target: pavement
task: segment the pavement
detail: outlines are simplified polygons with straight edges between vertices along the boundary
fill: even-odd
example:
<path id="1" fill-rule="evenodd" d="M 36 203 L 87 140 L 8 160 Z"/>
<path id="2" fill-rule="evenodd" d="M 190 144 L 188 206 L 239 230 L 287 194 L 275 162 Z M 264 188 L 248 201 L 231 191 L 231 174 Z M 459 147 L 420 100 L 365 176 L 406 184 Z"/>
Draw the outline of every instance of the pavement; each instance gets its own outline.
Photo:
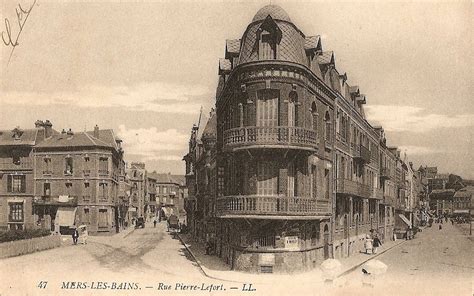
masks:
<path id="1" fill-rule="evenodd" d="M 281 281 L 290 280 L 294 283 L 297 279 L 299 283 L 324 283 L 324 278 L 323 273 L 319 268 L 315 268 L 309 271 L 290 274 L 253 274 L 231 270 L 229 265 L 224 263 L 222 259 L 216 256 L 205 254 L 205 247 L 203 243 L 196 242 L 189 234 L 182 234 L 178 236 L 185 247 L 195 260 L 205 275 L 210 278 L 229 282 L 246 283 L 251 282 L 261 284 L 274 284 L 275 281 Z M 353 254 L 351 257 L 345 258 L 339 260 L 342 265 L 341 270 L 337 276 L 340 277 L 352 271 L 366 262 L 377 257 L 393 248 L 403 244 L 406 240 L 398 240 L 384 243 L 379 249 L 378 254 L 366 254 L 361 251 L 357 254 Z"/>
<path id="2" fill-rule="evenodd" d="M 233 271 L 217 257 L 204 255 L 203 249 L 197 244 L 182 237 L 185 247 L 179 239 L 166 231 L 166 223 L 162 222 L 155 228 L 149 222 L 144 229 L 133 229 L 111 236 L 90 236 L 87 245 L 65 244 L 63 247 L 0 260 L 0 295 L 14 296 L 19 295 L 111 295 L 118 296 L 165 295 L 232 295 L 245 294 L 250 296 L 259 295 L 456 295 L 470 295 L 473 270 L 472 243 L 456 226 L 445 225 L 441 231 L 435 225 L 416 235 L 414 240 L 407 241 L 387 242 L 377 255 L 358 254 L 342 260 L 341 276 L 330 284 L 323 282 L 319 269 L 290 275 L 269 274 L 250 274 Z M 359 267 L 366 260 L 376 258 L 388 265 L 387 273 L 378 277 L 368 277 L 374 281 L 370 288 L 360 284 L 365 280 Z"/>

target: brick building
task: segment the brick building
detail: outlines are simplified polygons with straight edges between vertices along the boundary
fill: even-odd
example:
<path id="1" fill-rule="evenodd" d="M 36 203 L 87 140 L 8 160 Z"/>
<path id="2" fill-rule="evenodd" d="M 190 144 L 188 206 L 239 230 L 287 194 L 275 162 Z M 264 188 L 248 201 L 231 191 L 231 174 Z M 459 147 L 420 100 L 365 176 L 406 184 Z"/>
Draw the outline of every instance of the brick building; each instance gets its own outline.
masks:
<path id="1" fill-rule="evenodd" d="M 156 201 L 157 209 L 161 210 L 161 208 L 166 215 L 174 214 L 179 217 L 181 221 L 185 221 L 186 212 L 184 209 L 185 200 L 187 197 L 187 189 L 184 175 L 173 175 L 169 173 L 155 173 L 153 174 L 156 179 Z"/>
<path id="2" fill-rule="evenodd" d="M 36 144 L 54 133 L 51 123 L 48 121 L 45 123 L 38 121 L 35 129 L 21 129 L 18 127 L 11 130 L 0 130 L 0 230 L 34 228 L 36 222 L 34 218 L 31 214 L 33 210 L 34 191 L 34 159 L 33 150 Z"/>
<path id="3" fill-rule="evenodd" d="M 127 170 L 127 175 L 129 179 L 131 187 L 130 192 L 130 197 L 129 216 L 130 220 L 133 218 L 144 217 L 147 209 L 148 198 L 147 187 L 147 172 L 145 168 L 145 163 L 139 162 L 132 162 Z"/>
<path id="4" fill-rule="evenodd" d="M 119 189 L 119 179 L 124 173 L 123 151 L 121 147 L 121 140 L 115 136 L 113 130 L 101 130 L 96 125 L 93 131 L 75 133 L 70 130 L 52 134 L 34 147 L 34 206 L 33 212 L 36 223 L 43 228 L 50 228 L 56 231 L 75 225 L 87 224 L 91 234 L 111 234 L 119 231 L 120 212 L 118 195 Z"/>
<path id="5" fill-rule="evenodd" d="M 366 119 L 364 109 L 366 98 L 357 86 L 350 84 L 346 74 L 337 69 L 334 54 L 324 50 L 319 36 L 306 36 L 291 20 L 283 9 L 275 5 L 268 5 L 258 11 L 240 39 L 226 40 L 225 55 L 219 62 L 219 79 L 216 96 L 216 112 L 212 112 L 204 128 L 195 125 L 192 129 L 188 155 L 184 156 L 189 197 L 186 207 L 191 232 L 198 240 L 214 242 L 216 253 L 234 269 L 255 272 L 289 272 L 314 268 L 325 259 L 345 257 L 362 250 L 364 236 L 374 229 L 385 239 L 392 239 L 396 214 L 411 217 L 415 203 L 414 192 L 421 186 L 413 185 L 416 175 L 400 157 L 400 151 L 395 147 L 388 147 L 383 128 L 372 126 Z M 406 218 L 405 226 L 411 225 L 411 218 Z"/>

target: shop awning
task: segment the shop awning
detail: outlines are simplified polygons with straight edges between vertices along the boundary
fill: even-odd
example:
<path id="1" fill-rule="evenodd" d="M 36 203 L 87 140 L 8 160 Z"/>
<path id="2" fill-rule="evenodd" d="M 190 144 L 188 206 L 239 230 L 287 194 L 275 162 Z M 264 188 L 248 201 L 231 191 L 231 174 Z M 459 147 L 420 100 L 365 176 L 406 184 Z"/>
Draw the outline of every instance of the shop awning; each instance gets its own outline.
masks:
<path id="1" fill-rule="evenodd" d="M 458 213 L 469 213 L 469 210 L 467 209 L 456 209 L 458 210 L 454 210 L 453 213 L 457 214 Z"/>
<path id="2" fill-rule="evenodd" d="M 56 214 L 56 223 L 60 226 L 73 226 L 75 222 L 76 207 L 59 207 Z"/>
<path id="3" fill-rule="evenodd" d="M 410 227 L 412 227 L 412 224 L 409 219 L 406 218 L 403 214 L 399 214 L 399 216 L 402 220 L 404 222 Z"/>

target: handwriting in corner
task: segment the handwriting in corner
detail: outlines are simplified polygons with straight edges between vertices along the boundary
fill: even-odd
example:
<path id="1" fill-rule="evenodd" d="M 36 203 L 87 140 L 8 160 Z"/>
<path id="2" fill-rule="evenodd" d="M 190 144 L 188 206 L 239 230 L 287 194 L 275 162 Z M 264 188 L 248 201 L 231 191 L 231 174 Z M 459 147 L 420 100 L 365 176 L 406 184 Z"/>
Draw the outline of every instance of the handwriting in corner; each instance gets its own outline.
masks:
<path id="1" fill-rule="evenodd" d="M 21 34 L 24 26 L 32 10 L 35 5 L 37 0 L 34 0 L 31 6 L 27 9 L 24 9 L 19 3 L 17 8 L 15 9 L 16 11 L 17 20 L 19 28 L 18 34 L 12 38 L 12 32 L 10 22 L 8 18 L 5 18 L 5 31 L 2 31 L 2 40 L 5 46 L 11 46 L 12 48 L 8 61 L 8 65 L 15 49 L 19 45 L 18 41 Z"/>

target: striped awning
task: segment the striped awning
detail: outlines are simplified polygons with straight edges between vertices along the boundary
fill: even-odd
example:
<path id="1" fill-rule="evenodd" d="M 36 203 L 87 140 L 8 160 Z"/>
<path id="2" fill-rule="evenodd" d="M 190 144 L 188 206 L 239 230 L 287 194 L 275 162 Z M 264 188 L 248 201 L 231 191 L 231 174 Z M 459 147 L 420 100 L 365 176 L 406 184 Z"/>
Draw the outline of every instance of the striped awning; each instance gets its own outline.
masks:
<path id="1" fill-rule="evenodd" d="M 59 207 L 56 214 L 56 223 L 60 226 L 72 226 L 76 223 L 75 222 L 76 207 Z"/>

